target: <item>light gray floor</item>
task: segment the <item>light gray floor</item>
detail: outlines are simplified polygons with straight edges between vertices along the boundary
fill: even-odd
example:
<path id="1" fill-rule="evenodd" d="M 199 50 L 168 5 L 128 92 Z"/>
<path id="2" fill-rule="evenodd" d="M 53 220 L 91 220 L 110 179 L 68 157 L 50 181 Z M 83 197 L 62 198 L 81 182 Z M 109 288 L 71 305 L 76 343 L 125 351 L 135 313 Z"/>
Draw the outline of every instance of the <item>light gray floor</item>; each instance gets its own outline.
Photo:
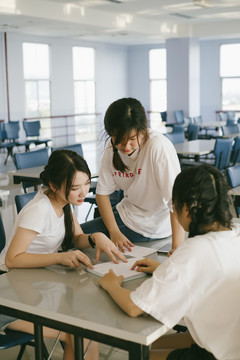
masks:
<path id="1" fill-rule="evenodd" d="M 102 344 L 100 344 L 99 348 L 100 352 L 100 356 L 99 359 L 102 360 L 127 360 L 128 358 L 128 353 L 125 351 L 115 348 L 111 348 L 106 345 Z M 3 360 L 16 360 L 18 352 L 20 348 L 16 347 L 14 348 L 0 351 L 0 359 Z M 61 360 L 63 355 L 63 351 L 60 344 L 58 344 L 55 349 L 53 354 L 51 358 L 51 360 Z M 34 358 L 34 348 L 30 347 L 27 347 L 24 353 L 22 360 L 33 360 Z M 46 346 L 50 349 L 53 342 L 52 340 L 47 339 L 46 341 L 45 339 Z"/>

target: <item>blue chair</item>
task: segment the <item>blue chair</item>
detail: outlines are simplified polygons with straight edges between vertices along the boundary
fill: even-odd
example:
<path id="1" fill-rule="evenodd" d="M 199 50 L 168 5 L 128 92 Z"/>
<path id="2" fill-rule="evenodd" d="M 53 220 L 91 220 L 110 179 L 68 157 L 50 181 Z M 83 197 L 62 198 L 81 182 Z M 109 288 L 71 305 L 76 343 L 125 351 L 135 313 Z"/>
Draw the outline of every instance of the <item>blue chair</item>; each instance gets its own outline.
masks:
<path id="1" fill-rule="evenodd" d="M 188 142 L 189 141 L 198 139 L 199 129 L 200 131 L 200 126 L 196 124 L 190 124 L 192 123 L 188 124 L 187 133 Z"/>
<path id="2" fill-rule="evenodd" d="M 176 144 L 181 143 L 185 141 L 185 138 L 184 131 L 182 132 L 175 132 L 163 134 L 174 144 Z"/>
<path id="3" fill-rule="evenodd" d="M 15 196 L 15 202 L 17 210 L 17 213 L 19 213 L 24 206 L 31 200 L 32 200 L 37 193 L 36 191 L 27 193 L 21 194 L 19 194 Z"/>
<path id="4" fill-rule="evenodd" d="M 237 134 L 239 131 L 237 124 L 233 124 L 231 125 L 221 126 L 221 128 L 223 135 L 230 135 Z"/>
<path id="5" fill-rule="evenodd" d="M 15 164 L 17 169 L 21 169 L 39 166 L 47 164 L 49 156 L 48 154 L 48 150 L 47 148 L 43 148 L 43 149 L 36 150 L 23 153 L 16 153 L 14 154 L 14 158 Z M 26 189 L 30 187 L 35 187 L 35 190 L 37 190 L 37 185 L 42 182 L 39 180 L 34 179 L 34 180 L 22 183 L 24 191 L 26 192 Z"/>
<path id="6" fill-rule="evenodd" d="M 26 146 L 26 141 L 20 141 L 19 138 L 19 134 L 20 126 L 19 121 L 10 121 L 8 122 L 3 124 L 4 137 L 5 141 L 15 143 L 16 146 Z"/>
<path id="7" fill-rule="evenodd" d="M 45 144 L 46 147 L 48 147 L 48 142 L 52 141 L 52 139 L 48 138 L 45 139 L 40 137 L 40 133 L 41 125 L 39 120 L 33 121 L 29 121 L 25 120 L 24 122 L 23 120 L 23 127 L 25 131 L 27 139 L 26 144 L 27 149 L 25 150 L 29 150 L 30 145 L 33 144 L 38 145 Z"/>
<path id="8" fill-rule="evenodd" d="M 6 335 L 0 334 L 0 351 L 18 346 L 20 346 L 20 350 L 17 357 L 17 360 L 21 360 L 27 345 L 34 347 L 35 346 L 34 341 L 34 335 L 18 331 L 15 331 L 6 329 L 5 331 Z M 6 241 L 5 231 L 1 215 L 1 212 L 0 214 L 0 254 L 4 247 L 5 247 Z M 46 347 L 44 343 L 43 345 L 43 349 L 44 359 L 48 359 L 48 352 Z"/>
<path id="9" fill-rule="evenodd" d="M 17 146 L 16 142 L 10 141 L 12 142 L 5 141 L 5 132 L 1 123 L 0 124 L 0 149 L 5 149 L 7 150 L 7 154 L 6 158 L 4 162 L 4 166 L 6 164 L 9 156 L 11 156 L 13 159 L 13 150 L 14 146 Z M 4 133 L 4 137 L 3 135 Z"/>
<path id="10" fill-rule="evenodd" d="M 57 147 L 52 147 L 51 149 L 52 153 L 53 151 L 63 149 L 75 151 L 77 154 L 83 157 L 83 153 L 82 144 L 80 143 L 76 144 L 68 145 L 65 146 Z"/>
<path id="11" fill-rule="evenodd" d="M 233 142 L 233 138 L 226 139 L 218 138 L 215 143 L 214 151 L 213 151 L 215 158 L 214 166 L 220 170 L 226 169 L 229 166 L 231 153 L 232 152 Z"/>
<path id="12" fill-rule="evenodd" d="M 184 114 L 183 110 L 176 110 L 178 111 L 174 111 L 175 119 L 177 124 L 184 124 Z"/>
<path id="13" fill-rule="evenodd" d="M 226 170 L 226 175 L 228 182 L 229 186 L 232 188 L 234 188 L 240 185 L 240 165 L 234 165 L 236 166 L 228 167 Z M 234 196 L 233 198 L 233 202 L 234 206 L 237 216 L 239 216 L 240 214 L 240 197 L 238 196 Z"/>
<path id="14" fill-rule="evenodd" d="M 236 165 L 235 164 L 240 162 L 240 135 L 238 135 L 234 140 L 234 144 L 232 149 L 231 160 L 232 165 Z"/>

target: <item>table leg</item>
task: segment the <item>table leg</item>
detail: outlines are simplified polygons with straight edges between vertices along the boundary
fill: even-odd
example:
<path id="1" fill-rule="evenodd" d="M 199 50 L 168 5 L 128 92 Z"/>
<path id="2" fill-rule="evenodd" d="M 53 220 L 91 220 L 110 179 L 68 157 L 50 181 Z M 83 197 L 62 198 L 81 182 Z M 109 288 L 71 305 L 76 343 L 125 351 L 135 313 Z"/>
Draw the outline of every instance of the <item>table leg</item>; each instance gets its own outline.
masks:
<path id="1" fill-rule="evenodd" d="M 74 346 L 75 360 L 84 360 L 84 353 L 83 342 L 83 338 L 77 335 L 74 335 Z"/>
<path id="2" fill-rule="evenodd" d="M 141 344 L 136 344 L 132 346 L 131 347 L 129 350 L 129 360 L 137 360 L 135 359 L 142 360 L 149 360 L 149 346 L 139 345 Z"/>
<path id="3" fill-rule="evenodd" d="M 34 327 L 35 345 L 35 360 L 42 360 L 44 359 L 43 354 L 43 332 L 42 325 L 41 325 L 34 323 Z"/>

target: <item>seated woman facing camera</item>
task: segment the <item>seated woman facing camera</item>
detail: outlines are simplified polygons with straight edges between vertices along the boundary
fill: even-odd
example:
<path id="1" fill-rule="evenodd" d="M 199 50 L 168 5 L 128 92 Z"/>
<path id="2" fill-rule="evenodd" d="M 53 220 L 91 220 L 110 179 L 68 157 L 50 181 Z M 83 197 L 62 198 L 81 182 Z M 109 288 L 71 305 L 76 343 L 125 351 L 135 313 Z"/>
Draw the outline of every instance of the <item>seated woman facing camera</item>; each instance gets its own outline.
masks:
<path id="1" fill-rule="evenodd" d="M 75 152 L 68 150 L 56 150 L 51 155 L 48 162 L 40 176 L 43 182 L 43 186 L 36 195 L 22 210 L 18 215 L 10 240 L 8 248 L 4 249 L 2 263 L 5 261 L 7 268 L 34 268 L 45 267 L 57 264 L 68 266 L 72 268 L 78 268 L 83 264 L 92 269 L 93 266 L 89 258 L 79 249 L 84 249 L 96 246 L 96 261 L 98 261 L 101 251 L 106 252 L 112 261 L 117 262 L 116 257 L 126 262 L 125 257 L 117 248 L 107 236 L 102 233 L 98 232 L 91 235 L 84 234 L 72 209 L 71 204 L 77 206 L 82 204 L 89 190 L 91 173 L 85 160 Z M 14 330 L 18 330 L 30 333 L 34 332 L 32 323 L 6 316 L 0 315 L 0 327 L 2 330 L 7 327 Z M 74 352 L 72 335 L 63 333 L 61 338 L 65 343 L 64 358 L 69 360 L 74 359 Z M 88 360 L 98 359 L 98 354 L 97 343 L 91 345 L 86 358 Z M 55 330 L 44 327 L 43 334 L 47 337 L 56 337 L 59 333 Z M 77 250 L 69 250 L 74 246 Z M 89 342 L 85 340 L 85 348 Z M 64 252 L 57 252 L 61 248 Z"/>

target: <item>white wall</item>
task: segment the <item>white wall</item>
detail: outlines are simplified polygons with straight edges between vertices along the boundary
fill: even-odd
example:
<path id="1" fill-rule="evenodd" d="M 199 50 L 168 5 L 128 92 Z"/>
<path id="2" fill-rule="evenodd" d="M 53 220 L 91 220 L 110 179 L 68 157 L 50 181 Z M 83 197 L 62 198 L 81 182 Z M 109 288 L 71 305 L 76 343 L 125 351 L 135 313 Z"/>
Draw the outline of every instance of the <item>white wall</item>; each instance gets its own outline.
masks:
<path id="1" fill-rule="evenodd" d="M 95 48 L 96 54 L 96 112 L 102 113 L 101 120 L 106 110 L 110 103 L 118 98 L 126 96 L 128 90 L 127 61 L 128 54 L 127 47 L 89 42 L 68 40 L 64 39 L 23 35 L 11 33 L 7 35 L 8 43 L 8 66 L 9 88 L 10 114 L 10 120 L 22 120 L 25 116 L 25 101 L 24 86 L 23 67 L 22 42 L 33 42 L 46 43 L 50 45 L 51 79 L 51 101 L 52 115 L 74 114 L 73 80 L 72 55 L 72 46 L 90 46 Z M 1 117 L 7 122 L 6 91 L 6 87 L 4 81 L 5 77 L 3 33 L 1 35 L 0 78 L 2 79 L 0 87 L 0 111 Z M 23 129 L 20 134 L 24 136 Z"/>

